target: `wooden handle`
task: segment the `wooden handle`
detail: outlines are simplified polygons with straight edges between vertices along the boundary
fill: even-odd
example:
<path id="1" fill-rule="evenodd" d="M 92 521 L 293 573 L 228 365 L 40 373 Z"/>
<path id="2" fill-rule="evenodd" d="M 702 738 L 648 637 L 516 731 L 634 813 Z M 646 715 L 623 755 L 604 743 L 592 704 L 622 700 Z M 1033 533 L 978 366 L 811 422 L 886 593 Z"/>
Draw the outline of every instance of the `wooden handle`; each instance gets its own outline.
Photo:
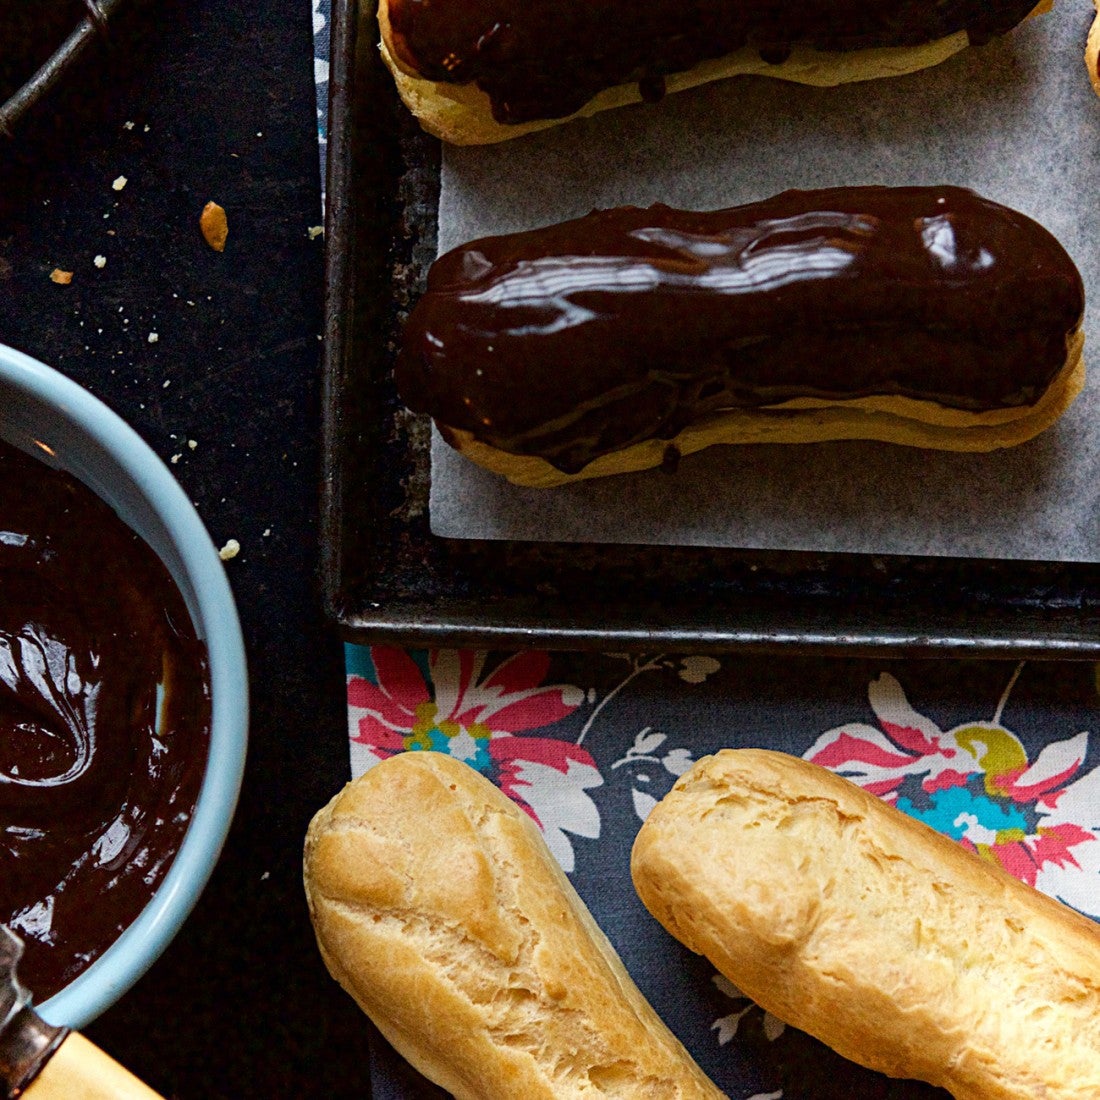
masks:
<path id="1" fill-rule="evenodd" d="M 23 1095 L 29 1100 L 162 1100 L 158 1095 L 83 1036 L 74 1032 L 67 1037 Z"/>

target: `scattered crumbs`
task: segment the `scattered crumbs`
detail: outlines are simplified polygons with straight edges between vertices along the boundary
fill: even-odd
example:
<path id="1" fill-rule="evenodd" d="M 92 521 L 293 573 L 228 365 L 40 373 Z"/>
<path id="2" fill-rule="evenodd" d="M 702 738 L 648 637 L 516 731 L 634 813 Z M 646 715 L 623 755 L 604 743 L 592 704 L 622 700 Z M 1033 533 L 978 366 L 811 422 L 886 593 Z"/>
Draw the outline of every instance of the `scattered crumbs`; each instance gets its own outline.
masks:
<path id="1" fill-rule="evenodd" d="M 191 450 L 195 450 L 198 445 L 197 441 L 193 439 L 187 439 L 187 445 Z"/>
<path id="2" fill-rule="evenodd" d="M 114 229 L 110 229 L 106 231 L 107 235 L 114 236 L 116 235 L 116 231 L 112 230 Z"/>
<path id="3" fill-rule="evenodd" d="M 317 226 L 312 226 L 307 229 L 307 233 L 310 240 L 316 239 L 318 236 L 322 236 L 324 233 L 324 225 L 315 225 Z"/>
<path id="4" fill-rule="evenodd" d="M 230 560 L 238 555 L 240 551 L 240 545 L 237 540 L 231 538 L 226 543 L 219 551 L 219 557 L 224 561 Z"/>
<path id="5" fill-rule="evenodd" d="M 256 135 L 257 138 L 261 138 L 263 137 L 263 133 L 261 132 L 257 132 Z"/>
<path id="6" fill-rule="evenodd" d="M 200 216 L 200 228 L 203 236 L 209 246 L 214 250 L 220 252 L 224 251 L 228 233 L 227 215 L 223 207 L 209 200 L 205 205 Z"/>
<path id="7" fill-rule="evenodd" d="M 124 176 L 120 176 L 113 181 L 112 186 L 113 190 L 120 191 L 127 185 L 128 179 Z"/>
<path id="8" fill-rule="evenodd" d="M 261 881 L 267 881 L 270 877 L 270 871 L 265 871 L 261 876 Z"/>
<path id="9" fill-rule="evenodd" d="M 269 537 L 271 533 L 271 528 L 265 528 L 262 534 L 262 537 Z"/>
<path id="10" fill-rule="evenodd" d="M 135 125 L 133 121 L 126 121 L 124 124 L 124 128 L 127 130 L 133 130 Z"/>
<path id="11" fill-rule="evenodd" d="M 102 334 L 103 330 L 102 328 L 97 328 L 97 332 L 98 334 Z"/>
<path id="12" fill-rule="evenodd" d="M 186 303 L 190 306 L 195 306 L 195 302 L 191 300 L 187 300 Z"/>
<path id="13" fill-rule="evenodd" d="M 173 464 L 177 464 L 183 455 L 180 454 L 175 454 L 171 456 L 170 461 Z"/>
<path id="14" fill-rule="evenodd" d="M 147 124 L 143 126 L 143 132 L 147 133 L 150 132 L 150 126 L 151 125 Z"/>
<path id="15" fill-rule="evenodd" d="M 74 276 L 72 272 L 55 268 L 51 273 L 49 277 L 52 282 L 59 285 L 70 285 Z"/>
<path id="16" fill-rule="evenodd" d="M 110 213 L 109 212 L 105 213 L 104 213 L 103 217 L 104 219 L 108 219 L 110 217 Z"/>
<path id="17" fill-rule="evenodd" d="M 148 343 L 153 344 L 157 343 L 159 340 L 159 334 L 156 332 L 150 332 L 147 337 Z"/>
<path id="18" fill-rule="evenodd" d="M 95 267 L 102 270 L 106 265 L 106 257 L 102 255 L 95 255 L 93 262 Z"/>
<path id="19" fill-rule="evenodd" d="M 229 155 L 234 158 L 240 159 L 239 158 L 239 154 L 235 153 L 230 153 Z"/>
<path id="20" fill-rule="evenodd" d="M 171 384 L 171 379 L 167 379 L 162 383 L 162 388 L 168 388 Z"/>

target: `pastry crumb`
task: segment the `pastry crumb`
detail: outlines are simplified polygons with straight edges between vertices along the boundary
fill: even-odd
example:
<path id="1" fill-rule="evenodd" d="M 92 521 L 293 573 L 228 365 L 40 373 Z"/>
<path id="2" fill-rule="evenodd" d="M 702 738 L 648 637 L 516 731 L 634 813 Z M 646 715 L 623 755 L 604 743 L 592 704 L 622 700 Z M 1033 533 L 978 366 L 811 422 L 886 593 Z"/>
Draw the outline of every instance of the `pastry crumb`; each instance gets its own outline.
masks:
<path id="1" fill-rule="evenodd" d="M 187 445 L 191 450 L 195 450 L 198 445 L 197 441 L 193 439 L 187 439 Z"/>
<path id="2" fill-rule="evenodd" d="M 240 551 L 240 545 L 237 539 L 230 538 L 219 551 L 219 557 L 224 561 L 230 560 L 238 555 Z"/>
<path id="3" fill-rule="evenodd" d="M 148 343 L 153 344 L 159 342 L 159 334 L 156 332 L 150 332 L 147 337 Z"/>
<path id="4" fill-rule="evenodd" d="M 71 284 L 73 277 L 73 272 L 55 268 L 49 276 L 51 281 L 59 285 L 67 285 Z"/>
<path id="5" fill-rule="evenodd" d="M 128 182 L 127 177 L 121 175 L 113 181 L 112 186 L 113 190 L 120 191 L 124 189 Z"/>
<path id="6" fill-rule="evenodd" d="M 127 130 L 133 130 L 135 125 L 133 121 L 126 121 L 124 124 L 124 128 Z"/>
<path id="7" fill-rule="evenodd" d="M 308 228 L 307 233 L 310 240 L 312 240 L 324 234 L 324 225 L 317 225 Z"/>
<path id="8" fill-rule="evenodd" d="M 95 267 L 102 270 L 106 265 L 106 257 L 102 255 L 95 255 L 93 262 Z"/>
<path id="9" fill-rule="evenodd" d="M 228 228 L 226 211 L 219 205 L 211 201 L 206 203 L 200 216 L 200 228 L 204 238 L 211 248 L 220 252 L 224 251 L 228 233 Z"/>

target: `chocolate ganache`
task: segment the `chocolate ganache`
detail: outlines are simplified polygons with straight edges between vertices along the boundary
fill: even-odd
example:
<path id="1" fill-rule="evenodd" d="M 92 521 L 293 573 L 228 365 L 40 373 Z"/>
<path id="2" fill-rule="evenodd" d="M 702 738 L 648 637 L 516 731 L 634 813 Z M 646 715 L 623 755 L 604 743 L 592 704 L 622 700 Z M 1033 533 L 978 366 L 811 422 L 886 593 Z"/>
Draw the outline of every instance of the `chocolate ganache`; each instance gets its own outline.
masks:
<path id="1" fill-rule="evenodd" d="M 784 193 L 763 202 L 715 212 L 687 212 L 663 206 L 604 210 L 548 228 L 474 241 L 439 258 L 429 273 L 427 290 L 408 320 L 395 372 L 399 392 L 409 406 L 506 452 L 541 456 L 561 470 L 574 473 L 598 456 L 649 438 L 672 438 L 687 425 L 721 409 L 775 405 L 799 396 L 841 400 L 873 395 L 900 395 L 976 412 L 1035 404 L 1067 361 L 1067 340 L 1084 314 L 1081 276 L 1058 241 L 1032 219 L 963 189 L 860 187 Z"/>
<path id="2" fill-rule="evenodd" d="M 201 786 L 209 742 L 210 706 L 205 647 L 196 637 L 185 604 L 168 571 L 152 551 L 102 500 L 76 479 L 5 444 L 0 444 L 0 737 L 0 917 L 27 942 L 21 977 L 38 1001 L 57 991 L 101 954 L 137 916 L 163 878 L 183 838 Z"/>
<path id="3" fill-rule="evenodd" d="M 964 30 L 975 44 L 1012 29 L 1032 11 L 1036 0 L 768 0 L 550 0 L 389 0 L 387 7 L 395 52 L 402 62 L 428 80 L 452 83 L 474 83 L 489 96 L 496 121 L 514 123 L 569 116 L 602 90 L 625 83 L 639 82 L 644 98 L 660 97 L 663 77 L 751 45 L 771 64 L 784 61 L 795 44 L 831 52 L 886 46 L 917 47 Z"/>

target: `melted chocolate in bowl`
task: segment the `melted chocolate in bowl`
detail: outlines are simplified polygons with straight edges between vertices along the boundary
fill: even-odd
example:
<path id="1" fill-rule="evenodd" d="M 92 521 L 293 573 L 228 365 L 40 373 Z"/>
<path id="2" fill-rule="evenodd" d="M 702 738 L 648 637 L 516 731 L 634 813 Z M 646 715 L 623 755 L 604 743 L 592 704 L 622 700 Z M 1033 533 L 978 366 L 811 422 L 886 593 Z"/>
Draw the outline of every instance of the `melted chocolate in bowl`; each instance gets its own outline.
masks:
<path id="1" fill-rule="evenodd" d="M 58 991 L 104 952 L 145 907 L 167 872 L 186 832 L 203 779 L 210 737 L 210 695 L 205 646 L 197 637 L 182 597 L 160 558 L 98 496 L 76 479 L 6 444 L 0 444 L 0 737 L 0 918 L 24 937 L 27 951 L 19 975 L 40 1001 Z"/>
<path id="2" fill-rule="evenodd" d="M 886 46 L 919 46 L 964 30 L 974 44 L 1011 30 L 1033 10 L 1036 0 L 798 0 L 553 0 L 389 0 L 388 9 L 395 51 L 402 62 L 429 80 L 460 84 L 473 82 L 489 96 L 496 121 L 514 123 L 569 116 L 605 88 L 636 82 L 647 100 L 661 97 L 663 77 L 751 45 L 769 63 L 782 63 L 796 44 L 834 52 Z"/>
<path id="3" fill-rule="evenodd" d="M 594 458 L 644 439 L 673 437 L 689 424 L 723 409 L 775 405 L 797 397 L 843 400 L 874 395 L 904 396 L 976 412 L 1033 405 L 1066 364 L 1067 338 L 1078 326 L 1085 306 L 1082 278 L 1060 243 L 1034 220 L 964 189 L 862 187 L 785 193 L 760 203 L 705 213 L 658 207 L 610 209 L 544 229 L 470 242 L 439 258 L 430 270 L 427 291 L 409 318 L 395 372 L 400 394 L 411 408 L 509 453 L 538 455 L 565 472 L 576 472 Z"/>

